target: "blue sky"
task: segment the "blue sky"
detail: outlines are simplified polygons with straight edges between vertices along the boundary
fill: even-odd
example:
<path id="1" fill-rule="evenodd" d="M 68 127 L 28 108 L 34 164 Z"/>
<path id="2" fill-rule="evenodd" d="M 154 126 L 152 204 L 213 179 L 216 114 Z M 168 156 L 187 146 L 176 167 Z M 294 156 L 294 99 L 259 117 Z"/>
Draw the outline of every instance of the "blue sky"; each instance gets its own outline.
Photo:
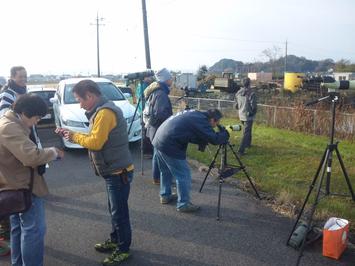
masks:
<path id="1" fill-rule="evenodd" d="M 283 54 L 286 38 L 288 41 L 288 53 L 316 60 L 330 58 L 337 60 L 344 58 L 355 62 L 355 1 L 349 0 L 307 0 L 290 1 L 284 0 L 220 0 L 216 1 L 200 0 L 146 0 L 148 20 L 152 68 L 157 69 L 164 67 L 174 70 L 196 71 L 200 65 L 210 66 L 222 58 L 229 58 L 246 62 L 263 61 L 267 60 L 262 56 L 262 50 L 276 46 L 280 47 Z M 102 74 L 135 72 L 145 70 L 145 59 L 141 0 L 53 0 L 49 1 L 41 0 L 2 0 L 0 20 L 2 36 L 0 54 L 0 75 L 7 76 L 12 65 L 24 65 L 30 74 L 89 74 L 97 72 L 96 53 L 96 27 L 89 24 L 94 23 L 98 11 L 105 25 L 100 28 L 100 54 Z"/>

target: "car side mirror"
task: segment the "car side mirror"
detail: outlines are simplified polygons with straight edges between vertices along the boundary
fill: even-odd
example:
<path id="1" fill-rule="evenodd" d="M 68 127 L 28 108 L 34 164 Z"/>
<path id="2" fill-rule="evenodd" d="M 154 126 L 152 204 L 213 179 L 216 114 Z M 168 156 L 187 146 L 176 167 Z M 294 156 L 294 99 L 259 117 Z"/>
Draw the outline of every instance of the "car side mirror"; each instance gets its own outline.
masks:
<path id="1" fill-rule="evenodd" d="M 58 98 L 56 97 L 52 97 L 54 98 L 50 98 L 49 101 L 53 104 L 57 104 L 58 102 Z"/>
<path id="2" fill-rule="evenodd" d="M 133 95 L 127 92 L 122 94 L 126 97 L 124 98 L 131 98 L 132 96 Z"/>

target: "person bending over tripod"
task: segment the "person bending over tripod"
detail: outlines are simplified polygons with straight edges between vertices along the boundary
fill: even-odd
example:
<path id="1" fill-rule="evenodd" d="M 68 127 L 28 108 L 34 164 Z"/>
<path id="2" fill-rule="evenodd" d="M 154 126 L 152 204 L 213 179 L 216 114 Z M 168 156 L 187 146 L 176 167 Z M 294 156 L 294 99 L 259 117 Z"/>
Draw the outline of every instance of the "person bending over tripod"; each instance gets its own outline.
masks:
<path id="1" fill-rule="evenodd" d="M 219 127 L 219 132 L 216 132 L 212 129 L 218 125 L 222 115 L 220 111 L 216 109 L 211 109 L 206 112 L 202 112 L 194 110 L 190 110 L 179 113 L 167 119 L 158 129 L 152 143 L 156 150 L 156 154 L 161 176 L 160 193 L 160 200 L 161 204 L 167 204 L 177 199 L 177 211 L 184 212 L 193 212 L 199 210 L 199 206 L 192 204 L 190 200 L 191 178 L 191 173 L 186 158 L 186 151 L 189 143 L 199 144 L 199 150 L 203 151 L 208 143 L 216 145 L 227 143 L 229 138 L 229 134 L 223 127 Z M 171 189 L 173 175 L 176 179 L 177 195 L 172 193 Z"/>

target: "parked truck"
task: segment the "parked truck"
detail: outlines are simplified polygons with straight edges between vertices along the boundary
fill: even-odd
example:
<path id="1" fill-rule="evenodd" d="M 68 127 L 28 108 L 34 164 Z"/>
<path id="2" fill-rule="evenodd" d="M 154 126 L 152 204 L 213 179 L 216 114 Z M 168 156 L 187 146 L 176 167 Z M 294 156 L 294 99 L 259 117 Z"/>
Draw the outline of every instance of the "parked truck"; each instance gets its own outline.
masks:
<path id="1" fill-rule="evenodd" d="M 223 72 L 222 75 L 222 77 L 216 77 L 214 81 L 214 89 L 229 93 L 235 93 L 239 90 L 240 86 L 240 84 L 239 80 L 235 78 L 235 74 L 231 72 Z"/>
<path id="2" fill-rule="evenodd" d="M 192 73 L 183 73 L 176 76 L 176 80 L 175 85 L 177 88 L 192 91 L 197 89 L 197 76 Z"/>

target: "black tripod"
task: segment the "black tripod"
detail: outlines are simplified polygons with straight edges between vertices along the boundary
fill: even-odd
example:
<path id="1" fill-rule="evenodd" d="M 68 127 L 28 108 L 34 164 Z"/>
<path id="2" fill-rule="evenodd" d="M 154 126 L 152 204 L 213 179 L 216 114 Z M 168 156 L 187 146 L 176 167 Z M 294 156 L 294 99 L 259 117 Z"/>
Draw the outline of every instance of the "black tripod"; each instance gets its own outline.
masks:
<path id="1" fill-rule="evenodd" d="M 218 206 L 217 209 L 217 220 L 220 220 L 220 206 L 221 200 L 222 184 L 224 183 L 224 179 L 233 175 L 237 173 L 242 170 L 249 181 L 258 199 L 261 199 L 257 190 L 249 175 L 246 170 L 246 168 L 234 150 L 232 145 L 228 142 L 229 143 L 219 145 L 217 150 L 212 161 L 209 166 L 209 168 L 200 188 L 199 192 L 201 192 L 209 174 L 214 166 L 219 153 L 221 152 L 221 163 L 218 176 L 219 182 Z M 240 165 L 236 167 L 232 167 L 228 165 L 227 160 L 227 147 L 229 147 L 239 164 Z"/>
<path id="2" fill-rule="evenodd" d="M 140 80 L 141 92 L 139 98 L 134 114 L 132 118 L 132 122 L 130 124 L 128 131 L 128 136 L 130 135 L 131 129 L 139 108 L 141 102 L 142 109 L 142 113 L 140 114 L 141 134 L 140 149 L 141 147 L 141 174 L 143 177 L 144 173 L 144 164 L 143 166 L 144 158 L 143 151 L 144 147 L 145 131 L 145 125 L 143 119 L 143 111 L 145 104 L 144 94 L 143 85 L 143 81 L 144 77 L 143 76 Z"/>
<path id="3" fill-rule="evenodd" d="M 309 199 L 311 193 L 315 186 L 317 180 L 320 175 L 320 178 L 317 184 L 316 191 L 316 196 L 310 210 L 308 218 L 306 222 L 307 228 L 302 240 L 302 243 L 299 249 L 299 254 L 296 265 L 299 265 L 303 252 L 305 247 L 307 234 L 311 231 L 311 225 L 313 217 L 316 207 L 320 200 L 321 191 L 324 195 L 324 197 L 330 195 L 330 183 L 332 163 L 333 152 L 335 151 L 351 195 L 352 198 L 355 202 L 355 197 L 350 180 L 349 178 L 338 148 L 338 142 L 334 143 L 335 121 L 335 116 L 336 104 L 339 98 L 339 94 L 334 92 L 330 92 L 328 96 L 306 103 L 307 106 L 317 103 L 324 100 L 331 100 L 332 104 L 331 109 L 332 117 L 330 135 L 330 140 L 325 150 L 316 173 L 310 187 L 300 212 L 294 225 L 290 235 L 287 241 L 287 245 L 289 245 L 291 237 L 295 231 L 300 219 L 303 214 L 306 205 Z M 322 191 L 323 181 L 326 174 L 326 178 L 325 191 Z"/>

